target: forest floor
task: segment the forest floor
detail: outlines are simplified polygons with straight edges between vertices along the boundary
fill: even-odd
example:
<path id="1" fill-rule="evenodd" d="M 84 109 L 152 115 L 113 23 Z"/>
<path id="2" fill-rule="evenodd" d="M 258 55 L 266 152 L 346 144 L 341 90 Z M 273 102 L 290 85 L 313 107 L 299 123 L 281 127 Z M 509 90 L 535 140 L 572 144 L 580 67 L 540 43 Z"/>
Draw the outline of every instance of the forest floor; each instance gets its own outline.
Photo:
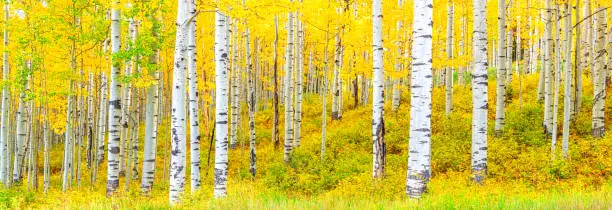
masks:
<path id="1" fill-rule="evenodd" d="M 444 114 L 444 88 L 435 88 L 433 93 L 432 138 L 432 176 L 427 194 L 419 200 L 408 199 L 405 195 L 409 125 L 409 91 L 403 90 L 401 108 L 394 112 L 389 105 L 385 107 L 387 158 L 385 179 L 373 181 L 371 177 L 371 104 L 354 107 L 352 98 L 345 97 L 344 112 L 341 120 L 328 123 L 325 159 L 321 161 L 321 104 L 318 96 L 310 95 L 305 96 L 303 112 L 302 145 L 294 150 L 290 164 L 284 165 L 282 147 L 274 148 L 271 138 L 273 110 L 266 109 L 256 114 L 258 175 L 254 179 L 249 173 L 248 140 L 246 122 L 247 118 L 243 116 L 239 133 L 240 147 L 230 151 L 230 166 L 227 199 L 212 199 L 214 154 L 207 166 L 209 138 L 202 138 L 202 189 L 190 194 L 188 176 L 183 203 L 177 208 L 196 209 L 402 209 L 410 208 L 459 209 L 612 209 L 612 132 L 602 139 L 590 138 L 592 94 L 591 84 L 585 85 L 582 109 L 577 115 L 571 130 L 568 161 L 563 161 L 561 154 L 561 138 L 559 138 L 554 160 L 552 160 L 550 139 L 542 133 L 542 105 L 536 100 L 537 75 L 527 75 L 522 80 L 522 89 L 516 76 L 509 91 L 505 130 L 500 137 L 493 137 L 495 98 L 495 80 L 489 82 L 489 112 L 488 177 L 483 187 L 470 184 L 469 176 L 471 145 L 471 93 L 469 85 L 455 85 L 453 113 L 448 116 Z M 111 199 L 105 196 L 106 162 L 101 164 L 97 180 L 93 185 L 84 162 L 80 187 L 76 177 L 67 193 L 61 192 L 61 146 L 56 144 L 51 153 L 51 187 L 47 194 L 42 194 L 42 155 L 40 161 L 39 189 L 30 191 L 25 185 L 0 190 L 0 208 L 156 209 L 169 207 L 167 168 L 168 124 L 165 118 L 159 133 L 156 179 L 152 193 L 146 196 L 140 194 L 139 180 L 132 181 L 128 190 L 122 177 L 120 184 L 121 191 Z M 612 97 L 608 97 L 606 104 L 606 131 L 612 130 Z M 559 132 L 562 127 L 563 100 L 561 95 L 559 109 Z M 283 114 L 280 127 L 282 143 Z M 203 125 L 202 134 L 208 133 Z"/>

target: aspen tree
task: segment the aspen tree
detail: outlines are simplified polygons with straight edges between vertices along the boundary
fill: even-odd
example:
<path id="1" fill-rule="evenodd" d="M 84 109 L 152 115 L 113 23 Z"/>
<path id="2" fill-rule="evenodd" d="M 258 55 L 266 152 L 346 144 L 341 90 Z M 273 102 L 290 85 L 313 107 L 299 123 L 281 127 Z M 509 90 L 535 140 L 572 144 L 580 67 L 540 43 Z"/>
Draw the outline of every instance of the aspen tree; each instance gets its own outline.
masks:
<path id="1" fill-rule="evenodd" d="M 302 107 L 303 91 L 303 61 L 304 53 L 303 55 L 304 35 L 303 23 L 299 19 L 299 12 L 296 12 L 297 43 L 296 48 L 295 46 L 296 51 L 295 60 L 296 64 L 295 71 L 295 99 L 294 126 L 294 137 L 293 146 L 296 147 L 300 146 L 301 138 Z"/>
<path id="2" fill-rule="evenodd" d="M 156 51 L 149 57 L 149 63 L 154 69 L 153 71 L 149 70 L 149 74 L 153 77 L 156 83 L 147 88 L 146 110 L 145 129 L 143 167 L 142 172 L 141 189 L 144 193 L 148 193 L 151 189 L 153 184 L 155 173 L 156 148 L 157 142 L 158 122 L 159 118 L 158 111 L 158 104 L 159 90 L 158 86 L 161 86 L 159 78 L 159 69 L 158 65 L 159 59 L 159 45 L 154 41 L 151 48 Z M 159 8 L 155 7 L 153 13 L 150 18 L 152 22 L 152 28 L 151 33 L 155 40 L 159 39 L 160 29 L 161 25 L 157 15 Z"/>
<path id="3" fill-rule="evenodd" d="M 571 95 L 572 81 L 572 20 L 571 18 L 572 8 L 569 1 L 564 4 L 567 15 L 565 19 L 565 41 L 564 74 L 564 100 L 563 129 L 562 146 L 563 156 L 566 160 L 568 156 L 569 131 L 572 105 Z M 576 30 L 576 33 L 579 33 L 578 30 Z"/>
<path id="4" fill-rule="evenodd" d="M 552 28 L 552 6 L 550 0 L 546 0 L 545 34 L 545 38 L 546 42 L 544 51 L 544 90 L 543 88 L 544 96 L 544 114 L 543 127 L 546 134 L 549 135 L 552 133 L 553 125 L 553 75 L 552 71 L 554 66 L 552 62 L 553 45 Z"/>
<path id="5" fill-rule="evenodd" d="M 372 4 L 373 34 L 373 91 L 373 97 L 372 108 L 373 112 L 372 121 L 373 156 L 373 178 L 380 178 L 384 177 L 384 173 L 386 150 L 386 144 L 384 138 L 385 133 L 384 122 L 384 77 L 383 42 L 382 35 L 383 37 L 382 24 L 383 24 L 382 17 L 382 0 L 374 0 Z M 419 8 L 416 5 L 415 8 Z M 419 2 L 423 4 L 424 2 Z"/>
<path id="6" fill-rule="evenodd" d="M 276 14 L 274 18 L 275 30 L 275 36 L 273 46 L 274 53 L 273 54 L 273 84 L 274 88 L 273 95 L 273 100 L 274 114 L 273 121 L 272 140 L 276 149 L 280 143 L 279 131 L 278 126 L 279 128 L 279 96 L 278 73 L 278 18 Z"/>
<path id="7" fill-rule="evenodd" d="M 187 5 L 188 9 L 187 24 L 186 28 L 187 32 L 187 59 L 188 77 L 187 77 L 189 88 L 189 101 L 188 105 L 189 107 L 190 141 L 190 164 L 191 168 L 190 172 L 191 188 L 191 193 L 200 188 L 200 139 L 199 116 L 197 78 L 197 58 L 196 53 L 197 49 L 196 42 L 196 22 L 197 8 L 195 0 L 189 0 Z"/>
<path id="8" fill-rule="evenodd" d="M 8 176 L 9 172 L 9 165 L 10 157 L 8 147 L 9 143 L 9 125 L 8 127 L 9 119 L 8 117 L 10 108 L 10 101 L 9 103 L 10 94 L 8 86 L 4 85 L 2 88 L 2 108 L 1 113 L 0 144 L 0 180 L 3 180 L 7 186 L 9 182 Z M 8 48 L 9 41 L 8 28 L 9 14 L 10 10 L 9 7 L 10 1 L 6 0 L 4 2 L 4 14 L 3 45 L 5 49 Z M 8 50 L 3 50 L 3 81 L 9 81 L 9 60 Z"/>
<path id="9" fill-rule="evenodd" d="M 294 132 L 293 127 L 293 114 L 294 110 L 293 103 L 293 74 L 294 60 L 293 56 L 294 44 L 294 29 L 293 25 L 294 19 L 293 12 L 290 11 L 288 14 L 287 35 L 287 50 L 285 64 L 285 128 L 284 151 L 284 160 L 285 164 L 288 164 L 290 160 L 293 147 L 293 136 Z"/>
<path id="10" fill-rule="evenodd" d="M 169 195 L 170 203 L 174 205 L 180 202 L 180 197 L 184 190 L 185 181 L 186 157 L 186 108 L 185 104 L 186 96 L 185 78 L 187 73 L 187 65 L 186 61 L 187 47 L 188 18 L 189 1 L 185 0 L 180 0 L 178 3 L 176 26 L 176 37 L 175 44 L 172 86 L 171 141 L 170 180 L 170 191 Z"/>
<path id="11" fill-rule="evenodd" d="M 498 49 L 499 52 L 498 57 L 499 63 L 497 66 L 496 91 L 495 133 L 496 136 L 500 135 L 503 129 L 505 122 L 505 114 L 506 92 L 506 84 L 505 79 L 507 70 L 506 68 L 507 50 L 505 45 L 506 41 L 506 0 L 498 0 L 498 44 L 499 42 Z"/>
<path id="12" fill-rule="evenodd" d="M 397 42 L 396 40 L 397 50 L 395 67 L 395 71 L 400 72 L 403 70 L 402 58 L 401 53 L 402 55 L 402 41 L 401 32 L 403 25 L 402 20 L 398 20 L 397 23 Z M 397 78 L 393 78 L 393 82 L 392 103 L 392 110 L 395 111 L 399 108 L 400 104 L 400 95 L 401 97 L 400 88 L 400 80 Z M 403 4 L 403 0 L 398 0 L 398 8 L 402 8 Z M 449 10 L 449 18 L 452 12 L 452 11 Z"/>
<path id="13" fill-rule="evenodd" d="M 449 1 L 447 23 L 447 30 L 446 51 L 447 59 L 452 62 L 453 56 L 453 30 L 454 8 L 454 3 L 450 0 Z M 450 114 L 453 108 L 452 100 L 453 96 L 453 67 L 448 67 L 445 69 L 446 73 L 444 80 L 445 80 L 445 110 L 446 116 Z M 450 66 L 450 62 L 448 65 Z"/>
<path id="14" fill-rule="evenodd" d="M 430 163 L 431 147 L 431 128 L 432 96 L 432 32 L 433 0 L 417 0 L 414 5 L 414 11 L 412 58 L 411 78 L 410 123 L 409 149 L 408 166 L 406 182 L 406 194 L 411 198 L 420 198 L 427 189 L 427 185 L 431 176 L 431 167 Z M 480 11 L 475 9 L 475 14 Z"/>
<path id="15" fill-rule="evenodd" d="M 216 115 L 215 119 L 216 123 L 215 128 L 215 157 L 214 180 L 214 197 L 217 198 L 225 197 L 227 193 L 228 159 L 228 119 L 227 115 L 228 95 L 229 84 L 228 79 L 228 29 L 227 22 L 228 18 L 217 8 L 215 14 L 215 20 L 216 24 L 215 33 L 215 78 L 216 85 L 215 96 L 215 111 Z"/>
<path id="16" fill-rule="evenodd" d="M 605 117 L 604 119 L 605 107 L 606 90 L 605 79 L 605 56 L 606 52 L 605 45 L 605 31 L 606 27 L 605 8 L 599 4 L 598 5 L 599 10 L 603 10 L 595 15 L 596 30 L 597 37 L 595 41 L 595 54 L 593 62 L 594 66 L 592 70 L 593 74 L 593 92 L 592 123 L 592 137 L 599 138 L 603 137 L 605 130 Z"/>
<path id="17" fill-rule="evenodd" d="M 472 138 L 471 177 L 472 181 L 479 184 L 483 184 L 487 171 L 487 115 L 488 107 L 487 92 L 488 81 L 487 68 L 488 66 L 486 58 L 487 54 L 487 37 L 486 4 L 486 0 L 474 0 L 473 4 L 474 10 L 473 47 L 474 65 L 474 69 L 472 73 L 472 101 L 473 105 L 472 128 Z"/>
<path id="18" fill-rule="evenodd" d="M 111 63 L 111 78 L 109 98 L 108 135 L 108 156 L 107 165 L 108 163 L 107 171 L 107 196 L 112 196 L 117 190 L 119 183 L 119 164 L 120 160 L 118 156 L 120 151 L 120 124 L 121 100 L 120 96 L 121 84 L 119 80 L 120 75 L 120 62 L 112 56 Z M 114 54 L 119 53 L 121 47 L 120 34 L 121 30 L 120 25 L 120 12 L 119 8 L 120 4 L 120 0 L 114 0 L 113 3 L 111 15 L 111 53 Z"/>

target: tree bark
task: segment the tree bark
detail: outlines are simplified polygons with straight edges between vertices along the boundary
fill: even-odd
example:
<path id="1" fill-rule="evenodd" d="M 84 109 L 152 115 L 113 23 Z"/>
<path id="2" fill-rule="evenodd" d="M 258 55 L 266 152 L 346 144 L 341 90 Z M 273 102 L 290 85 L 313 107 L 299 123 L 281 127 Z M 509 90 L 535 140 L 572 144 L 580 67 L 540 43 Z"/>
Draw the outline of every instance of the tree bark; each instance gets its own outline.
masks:
<path id="1" fill-rule="evenodd" d="M 189 90 L 189 99 L 190 139 L 190 164 L 191 168 L 190 172 L 191 188 L 191 192 L 200 189 L 200 139 L 199 116 L 197 78 L 197 70 L 196 23 L 197 8 L 195 0 L 188 0 L 188 12 L 189 14 L 187 18 L 188 21 L 187 26 L 187 59 Z"/>
<path id="2" fill-rule="evenodd" d="M 216 77 L 215 106 L 216 119 L 215 134 L 215 157 L 214 180 L 214 197 L 216 198 L 225 197 L 227 193 L 226 189 L 227 185 L 228 165 L 228 116 L 227 118 L 228 92 L 229 87 L 228 80 L 228 33 L 227 18 L 217 7 L 215 17 L 216 21 L 215 36 L 215 73 Z"/>
<path id="3" fill-rule="evenodd" d="M 174 58 L 172 86 L 171 139 L 170 179 L 170 192 L 169 194 L 170 204 L 174 205 L 180 202 L 180 197 L 184 191 L 186 162 L 186 111 L 185 100 L 186 88 L 185 79 L 187 72 L 186 54 L 187 50 L 188 14 L 189 4 L 187 1 L 178 1 L 178 8 L 176 24 L 176 36 Z"/>
<path id="4" fill-rule="evenodd" d="M 373 11 L 372 17 L 373 21 L 373 82 L 374 82 L 372 110 L 373 110 L 372 123 L 373 155 L 373 178 L 380 178 L 384 177 L 384 172 L 386 152 L 386 144 L 384 140 L 385 131 L 384 124 L 384 59 L 383 61 L 384 52 L 382 36 L 383 36 L 382 26 L 383 22 L 382 17 L 382 0 L 374 0 L 372 5 Z"/>
<path id="5" fill-rule="evenodd" d="M 498 49 L 499 53 L 498 55 L 499 65 L 497 65 L 496 98 L 495 132 L 496 137 L 502 134 L 501 133 L 505 124 L 505 114 L 506 92 L 506 83 L 505 79 L 507 70 L 506 67 L 507 52 L 506 45 L 506 4 L 505 6 L 506 0 L 498 0 L 498 44 L 499 42 Z"/>
<path id="6" fill-rule="evenodd" d="M 447 59 L 452 62 L 453 57 L 453 28 L 454 8 L 453 1 L 449 0 L 448 4 L 449 4 L 448 8 L 447 31 L 446 49 Z M 452 100 L 453 96 L 453 67 L 448 67 L 444 70 L 446 71 L 445 84 L 445 112 L 447 116 L 450 114 L 453 108 Z"/>
<path id="7" fill-rule="evenodd" d="M 594 15 L 596 19 L 597 35 L 595 46 L 594 67 L 592 71 L 594 84 L 593 85 L 593 92 L 592 125 L 592 136 L 595 138 L 599 138 L 603 137 L 605 130 L 605 120 L 604 116 L 605 112 L 605 100 L 606 96 L 605 73 L 606 69 L 605 62 L 606 49 L 605 48 L 605 33 L 606 27 L 605 8 L 598 4 L 600 10 L 605 10 Z"/>
<path id="8" fill-rule="evenodd" d="M 288 12 L 287 49 L 287 57 L 285 61 L 286 62 L 285 77 L 285 129 L 284 152 L 284 160 L 285 164 L 288 164 L 290 160 L 292 150 L 293 138 L 293 111 L 294 113 L 293 104 L 293 66 L 294 68 L 293 59 L 294 38 L 293 31 L 293 20 L 294 22 L 293 12 Z"/>
<path id="9" fill-rule="evenodd" d="M 564 73 L 564 102 L 563 135 L 562 144 L 563 158 L 567 159 L 568 155 L 569 132 L 571 115 L 571 110 L 573 106 L 571 98 L 572 98 L 572 71 L 572 18 L 565 18 L 565 42 Z M 572 8 L 569 2 L 564 5 L 567 12 L 567 17 L 571 17 Z M 575 32 L 579 34 L 578 30 Z"/>
<path id="10" fill-rule="evenodd" d="M 413 35 L 411 79 L 410 122 L 409 151 L 407 176 L 406 193 L 410 198 L 420 198 L 427 190 L 427 185 L 431 176 L 431 167 L 430 163 L 431 147 L 431 124 L 432 102 L 432 17 L 433 13 L 432 0 L 420 0 L 415 2 L 414 7 L 414 31 Z"/>
<path id="11" fill-rule="evenodd" d="M 474 0 L 474 28 L 473 43 L 474 69 L 472 73 L 472 101 L 473 105 L 472 128 L 472 143 L 471 180 L 476 183 L 483 184 L 487 171 L 487 123 L 488 107 L 487 92 L 488 80 L 487 70 L 488 66 L 486 57 L 487 55 L 487 35 L 486 6 L 486 0 Z"/>

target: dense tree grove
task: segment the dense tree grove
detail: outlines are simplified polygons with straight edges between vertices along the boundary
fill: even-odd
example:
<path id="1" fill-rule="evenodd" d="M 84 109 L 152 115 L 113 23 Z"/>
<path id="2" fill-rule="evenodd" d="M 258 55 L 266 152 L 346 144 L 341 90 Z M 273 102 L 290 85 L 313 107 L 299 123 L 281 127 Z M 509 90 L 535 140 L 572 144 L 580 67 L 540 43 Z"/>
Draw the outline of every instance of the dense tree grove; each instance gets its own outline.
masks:
<path id="1" fill-rule="evenodd" d="M 383 182 L 391 172 L 385 166 L 398 159 L 388 155 L 405 154 L 402 160 L 406 198 L 421 199 L 429 192 L 436 168 L 449 167 L 432 163 L 441 130 L 432 119 L 441 112 L 447 129 L 465 118 L 471 127 L 460 138 L 471 146 L 453 148 L 470 157 L 462 175 L 472 186 L 485 187 L 490 168 L 500 167 L 498 162 L 490 161 L 492 139 L 519 138 L 511 118 L 538 116 L 537 125 L 522 129 L 541 134 L 551 165 L 569 162 L 578 137 L 605 142 L 610 122 L 610 102 L 605 93 L 611 89 L 612 61 L 612 1 L 568 0 L 417 0 L 271 1 L 235 0 L 197 1 L 193 0 L 99 1 L 73 0 L 49 1 L 14 1 L 4 0 L 2 88 L 0 119 L 0 181 L 9 189 L 25 185 L 30 190 L 38 190 L 40 173 L 45 193 L 56 188 L 68 192 L 105 185 L 106 195 L 111 198 L 134 189 L 146 197 L 163 192 L 170 205 L 181 205 L 187 195 L 211 191 L 214 198 L 223 199 L 233 194 L 231 185 L 250 185 L 266 174 L 292 174 L 301 167 L 311 167 L 299 160 L 316 159 L 321 166 L 310 173 L 324 173 L 339 153 L 354 149 L 354 145 L 340 145 L 334 138 L 360 138 L 346 134 L 329 135 L 338 125 L 357 124 L 350 112 L 360 112 L 359 119 L 371 126 L 367 140 L 369 179 L 363 186 Z M 406 127 L 397 128 L 395 117 L 406 118 Z M 574 131 L 585 127 L 581 120 L 590 125 L 588 133 Z M 522 112 L 530 104 L 536 104 L 533 112 Z M 309 177 L 287 181 L 298 185 Z M 394 129 L 407 130 L 399 138 Z M 439 88 L 443 97 L 434 95 Z M 265 179 L 266 183 L 283 184 Z M 607 172 L 595 175 L 607 177 Z"/>

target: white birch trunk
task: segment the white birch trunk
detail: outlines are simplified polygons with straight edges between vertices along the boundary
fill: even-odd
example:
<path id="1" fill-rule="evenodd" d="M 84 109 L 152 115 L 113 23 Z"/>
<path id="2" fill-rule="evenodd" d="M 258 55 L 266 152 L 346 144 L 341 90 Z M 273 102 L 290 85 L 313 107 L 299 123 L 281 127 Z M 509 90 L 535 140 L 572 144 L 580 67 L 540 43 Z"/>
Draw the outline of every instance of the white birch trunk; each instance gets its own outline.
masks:
<path id="1" fill-rule="evenodd" d="M 197 73 L 197 58 L 196 53 L 197 49 L 196 44 L 196 20 L 197 8 L 194 0 L 188 0 L 188 8 L 189 15 L 187 18 L 188 22 L 187 27 L 187 58 L 189 90 L 189 101 L 190 137 L 190 164 L 191 168 L 190 172 L 191 188 L 191 193 L 200 188 L 200 140 L 199 115 L 198 101 Z"/>
<path id="2" fill-rule="evenodd" d="M 98 113 L 99 111 L 98 118 L 98 128 L 97 145 L 97 149 L 96 156 L 98 164 L 103 162 L 104 158 L 105 146 L 105 132 L 107 117 L 107 109 L 108 105 L 107 98 L 107 87 L 108 83 L 106 75 L 103 73 L 101 73 L 100 90 L 100 97 L 99 106 Z"/>
<path id="3" fill-rule="evenodd" d="M 553 69 L 552 56 L 553 45 L 552 28 L 552 6 L 550 0 L 546 0 L 546 15 L 545 20 L 550 20 L 545 22 L 545 36 L 546 42 L 544 56 L 544 113 L 543 128 L 547 135 L 550 135 L 552 132 L 553 118 L 553 77 L 552 73 Z"/>
<path id="4" fill-rule="evenodd" d="M 323 65 L 324 71 L 322 81 L 322 86 L 321 84 L 322 90 L 321 96 L 322 98 L 322 110 L 321 141 L 321 148 L 320 150 L 321 160 L 325 159 L 326 144 L 326 140 L 327 110 L 327 106 L 328 76 L 327 78 L 328 72 L 328 38 L 329 32 L 326 32 L 325 35 L 326 40 L 324 50 L 324 56 L 323 60 L 324 66 Z"/>
<path id="5" fill-rule="evenodd" d="M 119 164 L 120 160 L 119 156 L 120 150 L 120 131 L 121 127 L 120 123 L 121 111 L 121 101 L 120 94 L 121 89 L 120 74 L 120 62 L 113 59 L 111 59 L 111 78 L 109 103 L 108 130 L 108 158 L 107 163 L 108 165 L 107 170 L 107 196 L 112 196 L 117 190 L 119 183 Z M 121 47 L 120 34 L 121 30 L 120 25 L 120 13 L 119 9 L 120 5 L 120 0 L 115 0 L 113 3 L 113 7 L 111 15 L 111 53 L 114 54 L 119 53 Z"/>
<path id="6" fill-rule="evenodd" d="M 8 187 L 9 180 L 8 176 L 9 172 L 9 165 L 10 157 L 8 148 L 9 136 L 9 125 L 8 127 L 9 120 L 8 116 L 10 103 L 9 104 L 10 93 L 7 84 L 2 89 L 2 104 L 1 117 L 0 140 L 0 178 Z M 4 0 L 4 19 L 3 40 L 3 44 L 5 48 L 8 48 L 9 38 L 8 34 L 9 8 L 9 0 Z M 7 82 L 10 81 L 9 74 L 9 70 L 8 51 L 4 49 L 3 53 L 3 81 Z"/>
<path id="7" fill-rule="evenodd" d="M 26 94 L 28 87 L 28 78 L 26 78 L 24 84 L 23 88 L 20 93 L 18 104 L 18 107 L 16 115 L 16 137 L 14 163 L 13 174 L 13 178 L 12 182 L 17 183 L 21 181 L 24 172 L 23 168 L 25 167 L 24 163 L 26 155 L 26 143 L 28 134 L 27 127 L 27 123 L 28 119 L 26 111 Z M 70 102 L 70 96 L 69 99 Z M 66 125 L 69 126 L 69 124 Z"/>
<path id="8" fill-rule="evenodd" d="M 473 46 L 474 64 L 474 69 L 472 73 L 472 100 L 473 106 L 472 125 L 472 135 L 471 180 L 477 183 L 482 184 L 485 178 L 487 169 L 487 125 L 488 103 L 487 94 L 488 80 L 487 70 L 488 66 L 486 57 L 487 55 L 487 39 L 486 0 L 474 0 L 473 4 L 474 10 Z"/>
<path id="9" fill-rule="evenodd" d="M 417 0 L 414 5 L 414 30 L 413 35 L 411 79 L 411 99 L 409 149 L 406 194 L 411 198 L 420 198 L 423 193 L 427 190 L 427 184 L 431 176 L 430 156 L 431 154 L 431 142 L 432 74 L 432 26 L 433 0 Z M 484 58 L 486 63 L 486 56 Z"/>
<path id="10" fill-rule="evenodd" d="M 383 22 L 382 17 L 382 0 L 374 0 L 372 5 L 373 11 L 372 15 L 373 23 L 373 80 L 374 84 L 372 110 L 372 128 L 373 150 L 373 178 L 384 177 L 384 171 L 386 151 L 386 145 L 384 139 L 385 130 L 384 127 L 384 62 L 383 58 L 384 54 L 383 41 L 382 37 L 383 35 L 382 26 Z"/>
<path id="11" fill-rule="evenodd" d="M 605 33 L 606 25 L 605 14 L 605 8 L 600 6 L 598 10 L 604 10 L 604 11 L 600 12 L 595 15 L 596 21 L 597 33 L 596 31 L 597 36 L 595 46 L 594 66 L 592 71 L 594 84 L 593 85 L 593 92 L 592 123 L 592 137 L 599 138 L 603 137 L 605 130 L 605 117 L 604 119 L 605 107 L 606 90 L 605 79 L 605 56 L 606 52 L 605 45 Z"/>
<path id="12" fill-rule="evenodd" d="M 334 120 L 339 120 L 340 118 L 339 110 L 340 98 L 340 88 L 341 88 L 339 80 L 340 74 L 340 62 L 341 41 L 340 37 L 339 32 L 336 32 L 335 38 L 336 42 L 336 46 L 334 52 L 334 69 L 332 81 L 332 102 L 331 119 Z M 336 27 L 336 31 L 340 31 L 337 29 Z"/>
<path id="13" fill-rule="evenodd" d="M 561 13 L 559 4 L 555 4 L 555 13 L 556 17 L 555 26 L 556 31 L 555 36 L 555 56 L 554 69 L 555 67 L 553 82 L 554 82 L 553 103 L 553 108 L 552 113 L 553 117 L 552 126 L 552 139 L 551 146 L 552 156 L 554 159 L 556 149 L 556 145 L 558 134 L 558 118 L 559 96 L 559 92 L 561 80 L 561 64 L 562 60 L 561 55 L 561 43 L 560 34 L 561 30 L 560 25 L 561 17 Z"/>
<path id="14" fill-rule="evenodd" d="M 448 60 L 453 60 L 453 20 L 454 10 L 453 12 L 454 7 L 453 2 L 449 0 L 447 23 L 447 33 L 446 48 L 446 52 Z M 453 108 L 452 102 L 453 90 L 453 67 L 448 67 L 444 70 L 446 71 L 445 84 L 445 109 L 446 115 L 450 114 Z"/>
<path id="15" fill-rule="evenodd" d="M 296 17 L 297 33 L 297 40 L 295 60 L 296 61 L 295 84 L 295 96 L 294 131 L 294 139 L 293 146 L 297 147 L 300 146 L 301 140 L 301 133 L 302 111 L 303 87 L 303 49 L 304 37 L 303 24 Z M 299 17 L 299 13 L 297 13 Z"/>
<path id="16" fill-rule="evenodd" d="M 505 113 L 506 91 L 506 81 L 505 83 L 506 71 L 507 71 L 506 66 L 507 55 L 506 42 L 506 0 L 498 0 L 498 43 L 499 43 L 498 48 L 499 53 L 498 56 L 499 64 L 497 67 L 496 95 L 496 104 L 495 127 L 495 134 L 496 136 L 500 135 L 505 123 Z"/>
<path id="17" fill-rule="evenodd" d="M 228 157 L 228 103 L 228 91 L 229 87 L 228 76 L 228 33 L 227 18 L 217 7 L 215 17 L 216 21 L 215 36 L 215 68 L 216 74 L 215 107 L 215 111 L 216 115 L 215 119 L 216 123 L 215 130 L 215 157 L 214 180 L 214 197 L 216 198 L 225 197 L 227 193 Z"/>
<path id="18" fill-rule="evenodd" d="M 294 18 L 292 12 L 289 12 L 288 15 L 287 53 L 285 76 L 285 129 L 284 152 L 284 160 L 285 164 L 288 164 L 290 160 L 292 150 L 293 138 L 293 114 L 294 110 L 293 103 L 293 66 L 294 68 L 293 60 L 294 37 L 293 24 Z"/>
<path id="19" fill-rule="evenodd" d="M 572 96 L 571 92 L 572 84 L 572 44 L 572 18 L 565 18 L 565 41 L 564 74 L 564 104 L 563 133 L 562 146 L 563 156 L 566 160 L 568 156 L 569 130 L 570 126 L 571 110 L 573 106 L 571 98 Z M 567 12 L 567 17 L 571 17 L 572 8 L 569 2 L 565 4 L 565 8 Z"/>
<path id="20" fill-rule="evenodd" d="M 186 162 L 186 110 L 185 101 L 186 87 L 185 80 L 187 72 L 186 53 L 187 55 L 187 37 L 189 0 L 180 0 L 178 3 L 176 26 L 176 36 L 174 57 L 172 91 L 171 142 L 170 179 L 170 189 L 169 198 L 172 205 L 176 204 L 180 202 L 180 197 L 184 191 Z"/>
<path id="21" fill-rule="evenodd" d="M 397 21 L 397 26 L 396 30 L 398 35 L 397 34 L 397 39 L 398 39 L 396 43 L 397 47 L 395 69 L 397 72 L 401 72 L 403 70 L 402 49 L 402 41 L 401 32 L 403 28 L 401 19 Z M 395 111 L 399 109 L 401 96 L 400 87 L 400 80 L 397 78 L 393 78 L 392 106 L 392 110 Z M 398 8 L 402 8 L 403 4 L 403 0 L 398 0 Z"/>
<path id="22" fill-rule="evenodd" d="M 238 52 L 239 45 L 238 43 L 239 39 L 237 23 L 235 23 L 230 25 L 230 36 L 232 36 L 232 41 L 229 48 L 232 50 L 231 54 L 232 58 L 231 67 L 231 89 L 231 115 L 230 144 L 230 148 L 235 148 L 237 144 L 237 133 L 240 121 L 240 82 L 240 68 L 238 64 L 239 50 Z M 235 21 L 230 21 L 232 23 Z"/>
<path id="23" fill-rule="evenodd" d="M 71 93 L 68 93 L 68 99 L 66 111 L 66 127 L 65 131 L 64 152 L 63 168 L 62 185 L 62 190 L 64 193 L 67 189 L 70 181 L 69 180 L 70 172 L 72 168 L 72 160 L 71 156 L 73 147 L 72 142 L 73 144 L 72 137 L 73 137 L 72 132 L 71 120 L 72 98 Z M 68 91 L 72 91 L 73 82 L 70 80 Z M 18 122 L 17 126 L 18 126 L 17 130 L 19 130 L 19 124 Z M 19 112 L 18 110 L 18 121 L 19 122 Z M 21 103 L 19 109 L 22 109 Z M 74 45 L 72 50 L 74 51 Z M 73 66 L 74 68 L 74 63 Z M 17 155 L 16 158 L 17 160 Z"/>
<path id="24" fill-rule="evenodd" d="M 245 36 L 246 67 L 247 72 L 248 84 L 247 103 L 248 107 L 249 123 L 249 132 L 250 130 L 249 139 L 249 146 L 250 150 L 249 155 L 250 163 L 250 167 L 249 171 L 254 178 L 256 175 L 256 171 L 257 167 L 256 162 L 256 144 L 255 121 L 254 117 L 256 105 L 255 82 L 255 77 L 256 75 L 252 68 L 251 54 L 250 49 L 250 37 L 248 25 L 247 26 Z M 246 20 L 245 23 L 246 26 Z"/>

